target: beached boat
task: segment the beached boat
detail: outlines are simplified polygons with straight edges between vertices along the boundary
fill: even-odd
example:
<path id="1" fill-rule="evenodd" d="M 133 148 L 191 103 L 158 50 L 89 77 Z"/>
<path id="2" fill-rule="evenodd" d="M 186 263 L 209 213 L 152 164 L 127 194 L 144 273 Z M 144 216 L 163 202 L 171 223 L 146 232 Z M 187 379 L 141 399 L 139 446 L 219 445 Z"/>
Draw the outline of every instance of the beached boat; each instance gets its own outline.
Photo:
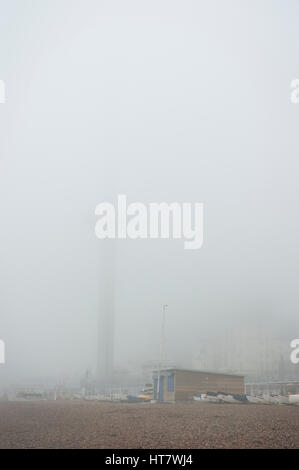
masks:
<path id="1" fill-rule="evenodd" d="M 196 401 L 209 403 L 220 403 L 220 399 L 216 396 L 207 394 L 198 394 L 193 397 L 193 399 Z"/>
<path id="2" fill-rule="evenodd" d="M 259 396 L 255 396 L 247 395 L 247 399 L 249 403 L 258 404 L 265 404 L 265 402 L 263 398 Z"/>
<path id="3" fill-rule="evenodd" d="M 294 404 L 299 405 L 299 394 L 295 394 L 297 395 L 290 395 L 288 396 L 289 400 L 290 405 L 291 404 Z"/>

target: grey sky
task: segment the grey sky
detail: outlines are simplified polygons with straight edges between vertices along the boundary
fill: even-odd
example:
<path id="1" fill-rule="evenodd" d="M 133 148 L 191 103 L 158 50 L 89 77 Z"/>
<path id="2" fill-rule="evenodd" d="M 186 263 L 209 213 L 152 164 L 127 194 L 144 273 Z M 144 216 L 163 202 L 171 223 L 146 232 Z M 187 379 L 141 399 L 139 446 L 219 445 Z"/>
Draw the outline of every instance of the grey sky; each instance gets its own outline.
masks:
<path id="1" fill-rule="evenodd" d="M 187 360 L 203 334 L 213 335 L 237 322 L 244 325 L 249 318 L 257 325 L 264 322 L 287 342 L 298 336 L 299 272 L 298 231 L 299 188 L 298 138 L 299 106 L 290 104 L 290 81 L 299 77 L 299 3 L 295 0 L 243 1 L 156 1 L 0 0 L 0 79 L 5 80 L 7 88 L 6 105 L 0 105 L 0 202 L 1 221 L 0 242 L 0 336 L 7 344 L 6 375 L 16 378 L 28 374 L 63 375 L 83 372 L 86 367 L 95 368 L 99 291 L 100 253 L 106 245 L 94 236 L 95 206 L 104 199 L 115 200 L 117 194 L 127 194 L 130 202 L 205 202 L 205 242 L 198 252 L 183 251 L 181 241 L 130 241 L 117 243 L 116 306 L 116 363 L 155 358 L 159 344 L 160 307 L 163 302 L 170 304 L 167 319 L 167 350 L 170 358 Z"/>

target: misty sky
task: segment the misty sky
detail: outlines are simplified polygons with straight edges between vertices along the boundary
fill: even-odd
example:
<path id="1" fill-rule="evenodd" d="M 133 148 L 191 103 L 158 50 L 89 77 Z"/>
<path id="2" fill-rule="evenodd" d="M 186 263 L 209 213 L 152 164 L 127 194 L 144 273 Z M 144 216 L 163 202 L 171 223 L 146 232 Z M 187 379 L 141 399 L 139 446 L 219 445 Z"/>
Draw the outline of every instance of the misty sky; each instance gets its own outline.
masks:
<path id="1" fill-rule="evenodd" d="M 244 329 L 249 323 L 258 329 L 263 325 L 288 343 L 299 335 L 299 249 L 299 186 L 299 106 L 290 103 L 290 82 L 299 76 L 299 3 L 295 0 L 214 0 L 210 1 L 142 0 L 0 0 L 0 78 L 6 82 L 6 105 L 0 105 L 0 336 L 7 345 L 7 363 L 0 371 L 2 376 L 16 381 L 25 376 L 62 376 L 83 373 L 86 368 L 95 369 L 97 346 L 97 322 L 100 300 L 101 253 L 106 244 L 95 237 L 95 206 L 103 200 L 116 201 L 117 194 L 127 194 L 129 202 L 203 202 L 205 206 L 204 245 L 199 251 L 184 250 L 182 240 L 120 241 L 116 243 L 115 292 L 116 313 L 115 360 L 118 366 L 157 358 L 159 349 L 161 306 L 167 302 L 167 357 L 187 364 L 202 337 L 211 337 L 238 325 Z"/>

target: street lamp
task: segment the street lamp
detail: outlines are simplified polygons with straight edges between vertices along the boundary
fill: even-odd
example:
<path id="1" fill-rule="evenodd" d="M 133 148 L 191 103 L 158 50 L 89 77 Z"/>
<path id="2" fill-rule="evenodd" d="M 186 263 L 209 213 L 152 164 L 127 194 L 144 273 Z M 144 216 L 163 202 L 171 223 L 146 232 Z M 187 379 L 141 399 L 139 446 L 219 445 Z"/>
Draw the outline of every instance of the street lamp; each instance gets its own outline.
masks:
<path id="1" fill-rule="evenodd" d="M 166 308 L 169 306 L 165 303 L 162 308 L 162 316 L 161 333 L 160 354 L 160 356 L 158 366 L 158 373 L 157 396 L 158 400 L 156 401 L 160 401 L 160 397 L 161 377 L 161 372 L 162 362 L 165 358 L 165 324 Z"/>

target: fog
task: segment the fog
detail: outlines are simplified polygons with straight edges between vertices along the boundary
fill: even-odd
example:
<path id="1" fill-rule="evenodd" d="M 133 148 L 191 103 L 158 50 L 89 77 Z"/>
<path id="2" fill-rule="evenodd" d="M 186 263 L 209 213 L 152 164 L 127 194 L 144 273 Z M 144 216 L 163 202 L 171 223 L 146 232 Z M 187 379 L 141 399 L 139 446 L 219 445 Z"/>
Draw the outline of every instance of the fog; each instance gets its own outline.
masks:
<path id="1" fill-rule="evenodd" d="M 203 347 L 217 348 L 218 341 L 224 341 L 229 351 L 233 332 L 241 335 L 244 348 L 252 348 L 245 338 L 263 330 L 282 343 L 287 352 L 291 339 L 298 337 L 299 275 L 298 106 L 290 103 L 290 82 L 298 76 L 299 32 L 297 22 L 299 7 L 297 0 L 279 1 L 182 1 L 25 0 L 0 1 L 0 78 L 6 82 L 6 103 L 0 106 L 0 203 L 1 219 L 0 242 L 0 337 L 6 343 L 6 362 L 0 369 L 1 385 L 48 377 L 58 380 L 81 375 L 89 368 L 95 375 L 98 350 L 98 325 L 102 295 L 103 255 L 111 243 L 95 236 L 95 207 L 102 201 L 116 202 L 118 194 L 126 194 L 129 202 L 204 203 L 204 243 L 200 250 L 184 250 L 182 240 L 115 240 L 113 247 L 113 302 L 115 315 L 114 364 L 116 368 L 138 368 L 144 361 L 155 361 L 159 357 L 162 305 L 167 304 L 165 340 L 166 358 L 183 367 L 193 367 L 195 358 Z"/>

